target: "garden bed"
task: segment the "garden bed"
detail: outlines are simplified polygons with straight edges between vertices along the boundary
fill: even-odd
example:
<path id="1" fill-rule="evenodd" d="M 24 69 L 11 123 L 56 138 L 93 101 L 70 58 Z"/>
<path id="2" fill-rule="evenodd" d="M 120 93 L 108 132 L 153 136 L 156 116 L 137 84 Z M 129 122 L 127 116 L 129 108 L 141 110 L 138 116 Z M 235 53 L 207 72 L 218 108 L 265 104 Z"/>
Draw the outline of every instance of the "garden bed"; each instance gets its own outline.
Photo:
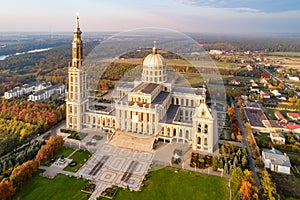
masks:
<path id="1" fill-rule="evenodd" d="M 118 187 L 114 185 L 112 186 L 111 186 L 107 188 L 101 193 L 100 197 L 108 198 L 109 199 L 113 199 L 116 194 L 118 190 Z M 99 198 L 98 198 L 96 199 L 101 199 Z"/>
<path id="2" fill-rule="evenodd" d="M 192 153 L 190 165 L 192 167 L 196 167 L 202 169 L 204 169 L 210 167 L 212 163 L 212 156 L 206 155 L 202 157 L 201 156 L 199 153 Z"/>

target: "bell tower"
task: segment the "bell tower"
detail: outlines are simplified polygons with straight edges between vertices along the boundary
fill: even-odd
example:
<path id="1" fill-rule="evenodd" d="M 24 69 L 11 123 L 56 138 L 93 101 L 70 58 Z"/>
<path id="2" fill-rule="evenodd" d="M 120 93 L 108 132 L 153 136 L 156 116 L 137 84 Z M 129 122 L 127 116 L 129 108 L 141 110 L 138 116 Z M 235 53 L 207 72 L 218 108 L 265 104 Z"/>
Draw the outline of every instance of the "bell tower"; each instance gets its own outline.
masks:
<path id="1" fill-rule="evenodd" d="M 79 17 L 77 14 L 76 19 L 76 26 L 74 32 L 74 38 L 72 44 L 72 65 L 68 69 L 68 89 L 66 115 L 66 128 L 78 130 L 82 129 L 84 124 L 84 114 L 87 109 L 88 105 L 87 91 L 86 78 L 86 74 L 84 70 L 82 65 L 83 61 L 83 55 L 82 46 L 81 31 L 79 25 Z"/>

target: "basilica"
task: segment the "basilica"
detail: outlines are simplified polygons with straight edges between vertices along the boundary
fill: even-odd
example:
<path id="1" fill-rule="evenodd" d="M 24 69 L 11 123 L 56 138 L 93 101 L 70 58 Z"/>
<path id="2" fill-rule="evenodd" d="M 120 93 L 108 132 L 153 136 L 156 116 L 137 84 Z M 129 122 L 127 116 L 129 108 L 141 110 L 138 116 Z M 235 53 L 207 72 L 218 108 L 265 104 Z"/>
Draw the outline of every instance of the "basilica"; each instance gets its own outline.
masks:
<path id="1" fill-rule="evenodd" d="M 130 134 L 138 137 L 147 136 L 170 143 L 185 143 L 191 146 L 193 150 L 197 150 L 211 153 L 215 151 L 218 145 L 218 135 L 216 119 L 216 111 L 210 109 L 206 103 L 206 88 L 175 87 L 174 80 L 169 79 L 167 75 L 166 60 L 159 54 L 155 44 L 150 55 L 145 57 L 143 64 L 143 68 L 141 77 L 132 82 L 124 83 L 120 83 L 114 92 L 115 96 L 113 103 L 103 109 L 98 109 L 90 104 L 88 96 L 87 79 L 83 64 L 83 58 L 81 33 L 78 16 L 74 33 L 74 39 L 72 43 L 72 63 L 68 70 L 68 82 L 66 125 L 68 129 L 80 130 L 84 128 L 89 128 L 113 133 L 118 132 L 122 134 Z"/>

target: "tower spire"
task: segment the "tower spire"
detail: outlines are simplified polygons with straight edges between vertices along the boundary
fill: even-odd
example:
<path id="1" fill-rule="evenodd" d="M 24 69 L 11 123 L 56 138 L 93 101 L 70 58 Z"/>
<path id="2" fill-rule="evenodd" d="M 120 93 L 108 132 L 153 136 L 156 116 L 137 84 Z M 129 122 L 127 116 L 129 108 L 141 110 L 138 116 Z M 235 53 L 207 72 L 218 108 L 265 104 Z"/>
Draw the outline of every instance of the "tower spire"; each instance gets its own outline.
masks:
<path id="1" fill-rule="evenodd" d="M 76 67 L 77 68 L 81 66 L 83 60 L 82 47 L 81 33 L 82 33 L 79 26 L 79 15 L 80 14 L 76 13 L 76 26 L 74 32 L 74 38 L 72 44 L 72 56 L 73 54 L 72 63 L 72 67 Z"/>

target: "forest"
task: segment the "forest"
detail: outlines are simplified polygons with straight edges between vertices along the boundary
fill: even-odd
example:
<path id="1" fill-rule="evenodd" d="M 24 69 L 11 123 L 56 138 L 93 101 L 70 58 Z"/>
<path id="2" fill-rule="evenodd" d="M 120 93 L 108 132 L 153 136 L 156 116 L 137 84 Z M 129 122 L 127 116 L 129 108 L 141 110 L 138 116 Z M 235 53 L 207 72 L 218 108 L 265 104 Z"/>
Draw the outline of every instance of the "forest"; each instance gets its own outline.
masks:
<path id="1" fill-rule="evenodd" d="M 200 44 L 208 51 L 213 49 L 217 49 L 229 51 L 255 51 L 276 52 L 300 52 L 300 38 L 296 36 L 282 36 L 276 35 L 266 36 L 236 35 L 209 34 L 192 33 L 194 34 L 187 34 L 190 36 Z"/>
<path id="2" fill-rule="evenodd" d="M 17 147 L 29 141 L 38 134 L 44 133 L 47 130 L 65 118 L 65 104 L 59 105 L 52 103 L 33 102 L 29 102 L 25 100 L 20 99 L 8 100 L 2 98 L 0 106 L 0 156 L 11 151 Z"/>
<path id="3" fill-rule="evenodd" d="M 71 61 L 72 56 L 71 53 L 71 45 L 67 44 L 56 48 L 51 49 L 47 51 L 30 54 L 24 54 L 16 56 L 9 56 L 4 60 L 0 60 L 0 95 L 4 93 L 6 90 L 11 89 L 16 86 L 27 83 L 31 83 L 37 80 L 41 80 L 50 81 L 54 84 L 64 82 L 66 82 L 67 78 L 67 69 L 68 65 Z M 97 42 L 90 42 L 84 44 L 84 57 L 99 43 Z"/>

